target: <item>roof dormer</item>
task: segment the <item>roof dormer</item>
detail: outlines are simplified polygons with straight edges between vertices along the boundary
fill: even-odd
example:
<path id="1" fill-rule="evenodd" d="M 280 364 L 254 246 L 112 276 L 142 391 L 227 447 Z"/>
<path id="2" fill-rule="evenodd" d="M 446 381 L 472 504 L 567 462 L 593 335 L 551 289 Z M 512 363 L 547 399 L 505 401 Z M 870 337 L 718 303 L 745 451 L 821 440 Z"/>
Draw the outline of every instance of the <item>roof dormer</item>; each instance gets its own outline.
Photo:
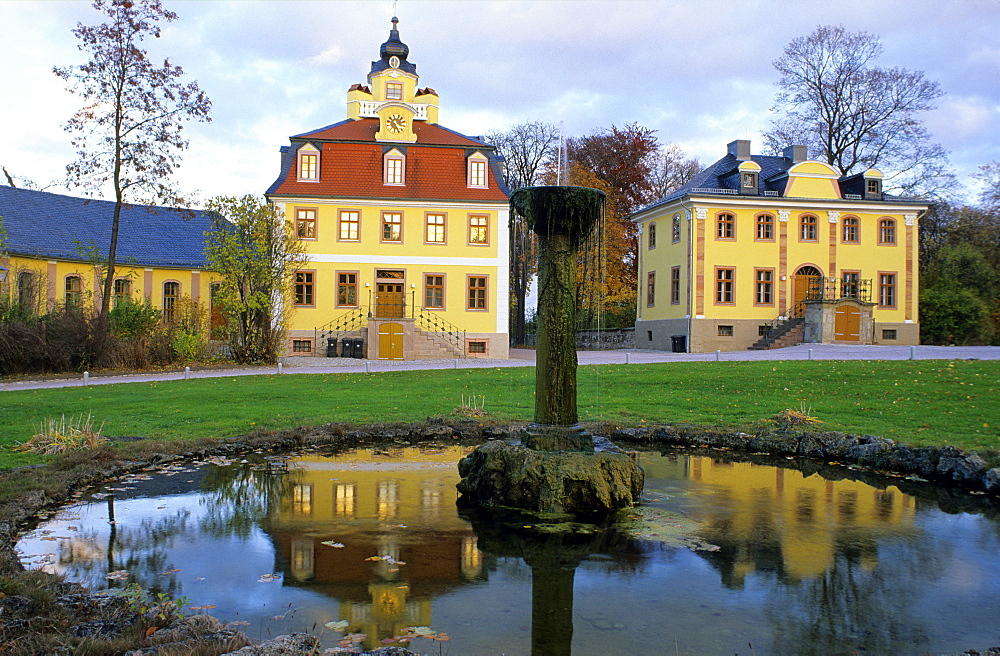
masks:
<path id="1" fill-rule="evenodd" d="M 758 195 L 758 190 L 759 178 L 761 171 L 761 166 L 755 162 L 747 160 L 741 163 L 738 169 L 738 193 L 741 195 Z"/>

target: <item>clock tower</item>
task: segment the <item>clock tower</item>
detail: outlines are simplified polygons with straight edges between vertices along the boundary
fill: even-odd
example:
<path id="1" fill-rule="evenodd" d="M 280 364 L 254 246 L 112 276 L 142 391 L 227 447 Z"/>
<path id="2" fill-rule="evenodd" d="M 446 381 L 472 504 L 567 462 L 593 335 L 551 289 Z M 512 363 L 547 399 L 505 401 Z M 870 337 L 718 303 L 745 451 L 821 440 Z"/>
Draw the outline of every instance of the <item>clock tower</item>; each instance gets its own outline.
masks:
<path id="1" fill-rule="evenodd" d="M 397 18 L 393 16 L 389 39 L 380 46 L 380 58 L 372 63 L 366 85 L 353 85 L 348 93 L 348 117 L 352 119 L 379 118 L 379 126 L 374 138 L 379 142 L 413 143 L 417 141 L 414 122 L 438 123 L 438 97 L 434 89 L 418 89 L 419 78 L 416 71 L 416 65 L 408 61 L 409 47 L 400 40 Z"/>

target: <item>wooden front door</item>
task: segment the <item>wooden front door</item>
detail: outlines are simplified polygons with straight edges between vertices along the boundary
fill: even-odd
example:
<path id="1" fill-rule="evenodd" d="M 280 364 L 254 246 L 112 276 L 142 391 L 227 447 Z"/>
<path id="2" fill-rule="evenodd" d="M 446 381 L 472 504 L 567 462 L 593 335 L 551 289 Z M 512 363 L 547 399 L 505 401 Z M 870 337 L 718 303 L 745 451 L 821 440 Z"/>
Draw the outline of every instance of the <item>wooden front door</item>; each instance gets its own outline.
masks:
<path id="1" fill-rule="evenodd" d="M 848 305 L 844 305 L 837 308 L 835 312 L 834 339 L 841 341 L 860 341 L 860 321 L 861 313 L 858 308 Z"/>
<path id="2" fill-rule="evenodd" d="M 379 346 L 377 359 L 384 360 L 403 360 L 403 329 L 402 325 L 395 323 L 386 323 L 379 326 Z"/>
<path id="3" fill-rule="evenodd" d="M 403 283 L 376 282 L 375 313 L 375 318 L 402 318 L 404 315 L 404 300 Z"/>
<path id="4" fill-rule="evenodd" d="M 810 297 L 810 291 L 815 288 L 820 277 L 820 273 L 815 267 L 809 266 L 804 266 L 799 269 L 793 277 L 793 295 L 792 306 L 789 313 L 793 316 L 804 316 L 804 307 L 801 303 Z"/>

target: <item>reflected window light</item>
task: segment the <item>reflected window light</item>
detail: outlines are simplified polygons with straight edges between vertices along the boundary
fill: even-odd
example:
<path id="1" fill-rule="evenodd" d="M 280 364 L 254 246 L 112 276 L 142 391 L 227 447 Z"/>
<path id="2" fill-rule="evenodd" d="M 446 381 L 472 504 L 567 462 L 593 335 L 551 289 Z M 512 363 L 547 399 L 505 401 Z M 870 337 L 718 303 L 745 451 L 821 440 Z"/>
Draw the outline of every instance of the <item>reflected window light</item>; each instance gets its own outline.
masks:
<path id="1" fill-rule="evenodd" d="M 461 573 L 467 578 L 473 578 L 480 575 L 482 567 L 482 554 L 478 547 L 477 537 L 473 536 L 467 536 L 463 538 L 461 549 Z"/>
<path id="2" fill-rule="evenodd" d="M 336 515 L 341 516 L 353 517 L 356 513 L 356 505 L 357 485 L 353 483 L 347 484 L 336 484 L 334 487 L 334 511 Z"/>
<path id="3" fill-rule="evenodd" d="M 291 568 L 293 576 L 298 580 L 302 580 L 312 578 L 315 572 L 314 557 L 314 545 L 312 540 L 294 540 L 291 545 Z"/>
<path id="4" fill-rule="evenodd" d="M 292 513 L 299 515 L 311 515 L 312 511 L 312 485 L 306 484 L 294 485 L 292 497 Z"/>
<path id="5" fill-rule="evenodd" d="M 378 484 L 376 502 L 377 509 L 376 514 L 378 519 L 387 519 L 396 517 L 399 509 L 398 492 L 399 485 L 397 481 L 380 481 Z"/>
<path id="6" fill-rule="evenodd" d="M 424 485 L 421 489 L 421 509 L 424 514 L 429 515 L 436 515 L 440 509 L 441 505 L 441 492 L 439 487 L 433 482 Z"/>

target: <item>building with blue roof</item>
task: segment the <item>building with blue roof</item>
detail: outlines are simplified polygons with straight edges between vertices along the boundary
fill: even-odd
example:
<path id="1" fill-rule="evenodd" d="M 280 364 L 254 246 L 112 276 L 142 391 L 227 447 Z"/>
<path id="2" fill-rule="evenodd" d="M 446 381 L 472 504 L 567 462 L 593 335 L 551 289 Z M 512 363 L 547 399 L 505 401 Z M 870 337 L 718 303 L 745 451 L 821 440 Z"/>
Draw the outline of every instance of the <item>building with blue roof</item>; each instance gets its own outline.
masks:
<path id="1" fill-rule="evenodd" d="M 22 306 L 44 311 L 65 303 L 99 307 L 102 290 L 100 267 L 108 252 L 115 203 L 0 185 L 0 215 L 5 231 L 0 266 L 7 268 L 5 288 Z M 169 319 L 178 302 L 185 296 L 196 301 L 209 299 L 214 275 L 209 272 L 205 254 L 205 234 L 212 222 L 204 212 L 174 208 L 127 205 L 122 209 L 117 250 L 114 290 L 116 298 L 147 299 Z"/>
<path id="2" fill-rule="evenodd" d="M 751 155 L 749 140 L 730 142 L 726 155 L 694 176 L 685 186 L 631 215 L 639 230 L 637 317 L 635 339 L 639 348 L 697 352 L 777 347 L 798 343 L 919 344 L 917 217 L 928 208 L 924 202 L 885 195 L 882 189 L 883 173 L 875 168 L 845 177 L 824 162 L 809 160 L 804 146 L 790 146 L 779 156 Z"/>

